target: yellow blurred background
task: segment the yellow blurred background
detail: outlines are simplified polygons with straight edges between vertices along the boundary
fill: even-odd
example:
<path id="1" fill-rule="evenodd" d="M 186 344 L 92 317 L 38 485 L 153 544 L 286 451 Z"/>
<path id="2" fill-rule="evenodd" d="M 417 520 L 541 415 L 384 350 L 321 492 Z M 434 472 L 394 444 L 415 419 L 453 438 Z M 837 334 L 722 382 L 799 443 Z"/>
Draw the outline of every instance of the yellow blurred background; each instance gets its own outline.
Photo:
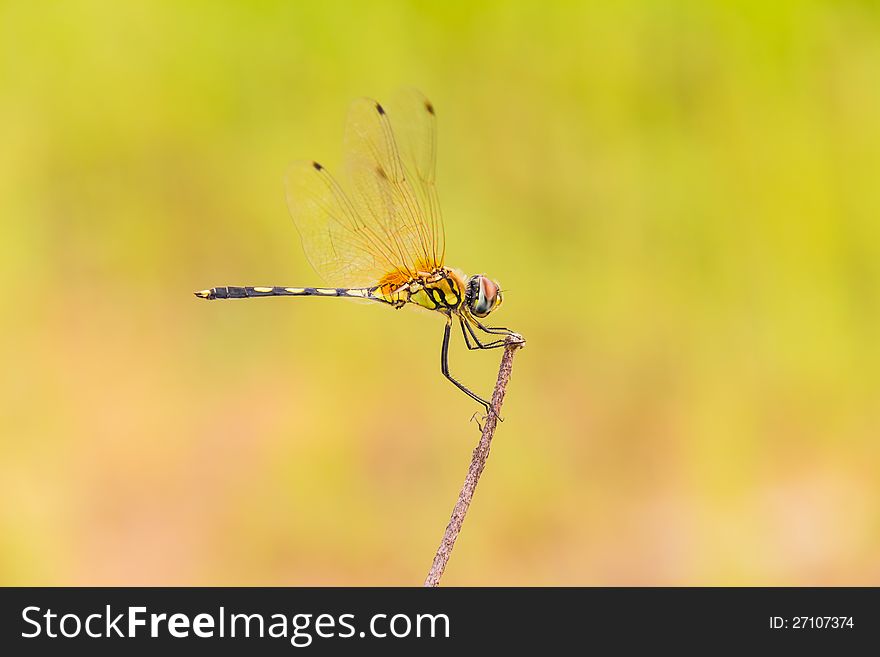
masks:
<path id="1" fill-rule="evenodd" d="M 400 86 L 415 85 L 433 99 L 439 117 L 439 187 L 451 266 L 498 278 L 508 292 L 494 321 L 525 334 L 490 460 L 443 582 L 450 585 L 737 585 L 878 584 L 880 565 L 880 11 L 870 2 L 238 2 L 5 2 L 0 5 L 0 363 L 0 584 L 418 585 L 429 568 L 477 440 L 473 404 L 439 374 L 442 319 L 423 312 L 315 299 L 205 303 L 191 291 L 216 285 L 320 285 L 286 210 L 281 177 L 290 160 L 311 157 L 338 169 L 346 107 L 359 95 L 385 98 Z M 450 361 L 454 374 L 485 395 L 492 389 L 499 353 L 468 353 L 456 339 Z"/>

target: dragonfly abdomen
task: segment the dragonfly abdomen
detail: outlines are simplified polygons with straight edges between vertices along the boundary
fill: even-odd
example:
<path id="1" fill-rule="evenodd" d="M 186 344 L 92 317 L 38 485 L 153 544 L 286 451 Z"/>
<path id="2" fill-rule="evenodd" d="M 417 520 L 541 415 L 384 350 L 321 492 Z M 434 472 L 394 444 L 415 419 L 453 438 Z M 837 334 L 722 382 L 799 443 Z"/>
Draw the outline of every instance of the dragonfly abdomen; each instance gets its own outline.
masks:
<path id="1" fill-rule="evenodd" d="M 361 298 L 385 301 L 372 295 L 375 288 L 334 288 L 312 287 L 248 286 L 222 286 L 194 292 L 195 296 L 209 300 L 220 299 L 235 299 L 282 296 L 304 296 Z"/>

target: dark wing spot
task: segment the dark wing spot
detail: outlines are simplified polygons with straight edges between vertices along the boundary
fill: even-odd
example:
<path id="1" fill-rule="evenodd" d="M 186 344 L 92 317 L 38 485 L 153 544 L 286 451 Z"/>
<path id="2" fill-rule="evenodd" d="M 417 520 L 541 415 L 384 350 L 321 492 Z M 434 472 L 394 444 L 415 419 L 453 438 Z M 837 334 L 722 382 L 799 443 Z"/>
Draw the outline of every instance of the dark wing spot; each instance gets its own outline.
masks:
<path id="1" fill-rule="evenodd" d="M 377 175 L 381 178 L 387 180 L 388 178 L 386 173 L 382 167 L 381 166 L 377 166 L 376 171 Z"/>
<path id="2" fill-rule="evenodd" d="M 377 102 L 375 106 L 377 110 L 380 115 L 384 115 L 385 111 L 383 107 Z"/>
<path id="3" fill-rule="evenodd" d="M 435 115 L 435 111 L 433 106 L 431 102 L 429 100 L 425 99 L 424 105 L 426 110 L 432 115 Z"/>
<path id="4" fill-rule="evenodd" d="M 313 168 L 318 171 L 320 171 L 324 168 L 317 162 L 313 161 L 312 164 Z"/>

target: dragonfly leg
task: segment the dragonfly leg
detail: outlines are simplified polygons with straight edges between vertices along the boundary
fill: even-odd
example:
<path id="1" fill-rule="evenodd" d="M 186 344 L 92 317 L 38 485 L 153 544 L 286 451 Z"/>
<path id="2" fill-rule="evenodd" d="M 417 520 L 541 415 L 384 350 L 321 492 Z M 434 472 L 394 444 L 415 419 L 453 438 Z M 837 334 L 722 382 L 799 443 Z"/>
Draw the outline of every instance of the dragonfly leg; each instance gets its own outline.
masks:
<path id="1" fill-rule="evenodd" d="M 454 378 L 449 372 L 448 361 L 448 351 L 452 319 L 449 315 L 444 331 L 441 355 L 441 371 L 445 377 L 464 393 L 484 407 L 487 413 L 491 413 L 491 405 Z"/>
<path id="2" fill-rule="evenodd" d="M 494 327 L 486 326 L 479 322 L 475 317 L 471 316 L 470 318 L 479 329 L 486 333 L 493 335 L 504 335 L 513 338 L 518 341 L 522 341 L 522 337 L 518 334 L 510 329 L 503 327 Z"/>
<path id="3" fill-rule="evenodd" d="M 465 328 L 465 324 L 460 315 L 459 317 L 459 322 L 463 337 L 465 341 L 466 345 L 469 350 L 478 349 L 479 347 L 472 345 L 469 337 L 467 332 Z"/>
<path id="4" fill-rule="evenodd" d="M 490 349 L 502 347 L 507 342 L 503 339 L 497 340 L 487 343 L 482 343 L 479 339 L 470 323 L 463 317 L 459 314 L 459 321 L 464 338 L 467 345 L 468 349 L 472 350 L 477 349 Z M 476 344 L 472 345 L 469 339 L 469 334 Z"/>
<path id="5" fill-rule="evenodd" d="M 490 334 L 509 335 L 513 334 L 514 332 L 508 328 L 502 327 L 493 327 L 485 326 L 474 317 L 473 320 L 477 327 L 483 331 Z"/>

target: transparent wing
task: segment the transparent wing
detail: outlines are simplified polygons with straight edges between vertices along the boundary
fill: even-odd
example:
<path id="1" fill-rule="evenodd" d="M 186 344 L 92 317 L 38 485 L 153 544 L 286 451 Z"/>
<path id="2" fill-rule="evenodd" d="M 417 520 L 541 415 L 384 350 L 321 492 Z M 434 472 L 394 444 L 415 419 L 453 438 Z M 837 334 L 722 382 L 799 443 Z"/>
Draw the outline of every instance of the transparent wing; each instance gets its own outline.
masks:
<path id="1" fill-rule="evenodd" d="M 434 109 L 418 92 L 403 93 L 393 122 L 401 137 L 398 142 L 386 109 L 372 99 L 360 99 L 352 105 L 347 118 L 344 165 L 347 176 L 344 190 L 323 166 L 312 162 L 296 162 L 287 170 L 286 183 L 288 206 L 301 235 L 306 255 L 317 272 L 331 285 L 372 285 L 383 279 L 404 281 L 420 272 L 430 271 L 442 265 L 444 258 L 444 238 L 434 182 L 436 139 Z"/>
<path id="2" fill-rule="evenodd" d="M 285 184 L 288 207 L 300 234 L 304 251 L 310 263 L 326 283 L 335 286 L 365 286 L 374 284 L 390 272 L 400 271 L 399 256 L 384 239 L 363 222 L 354 206 L 337 182 L 322 165 L 311 161 L 297 161 L 290 165 L 285 176 Z"/>
<path id="3" fill-rule="evenodd" d="M 393 100 L 389 110 L 391 121 L 398 139 L 398 146 L 402 160 L 408 173 L 408 178 L 415 192 L 422 215 L 429 226 L 429 233 L 432 240 L 434 264 L 441 267 L 445 260 L 445 232 L 436 189 L 437 127 L 436 113 L 433 104 L 419 91 L 410 88 L 399 91 Z"/>

